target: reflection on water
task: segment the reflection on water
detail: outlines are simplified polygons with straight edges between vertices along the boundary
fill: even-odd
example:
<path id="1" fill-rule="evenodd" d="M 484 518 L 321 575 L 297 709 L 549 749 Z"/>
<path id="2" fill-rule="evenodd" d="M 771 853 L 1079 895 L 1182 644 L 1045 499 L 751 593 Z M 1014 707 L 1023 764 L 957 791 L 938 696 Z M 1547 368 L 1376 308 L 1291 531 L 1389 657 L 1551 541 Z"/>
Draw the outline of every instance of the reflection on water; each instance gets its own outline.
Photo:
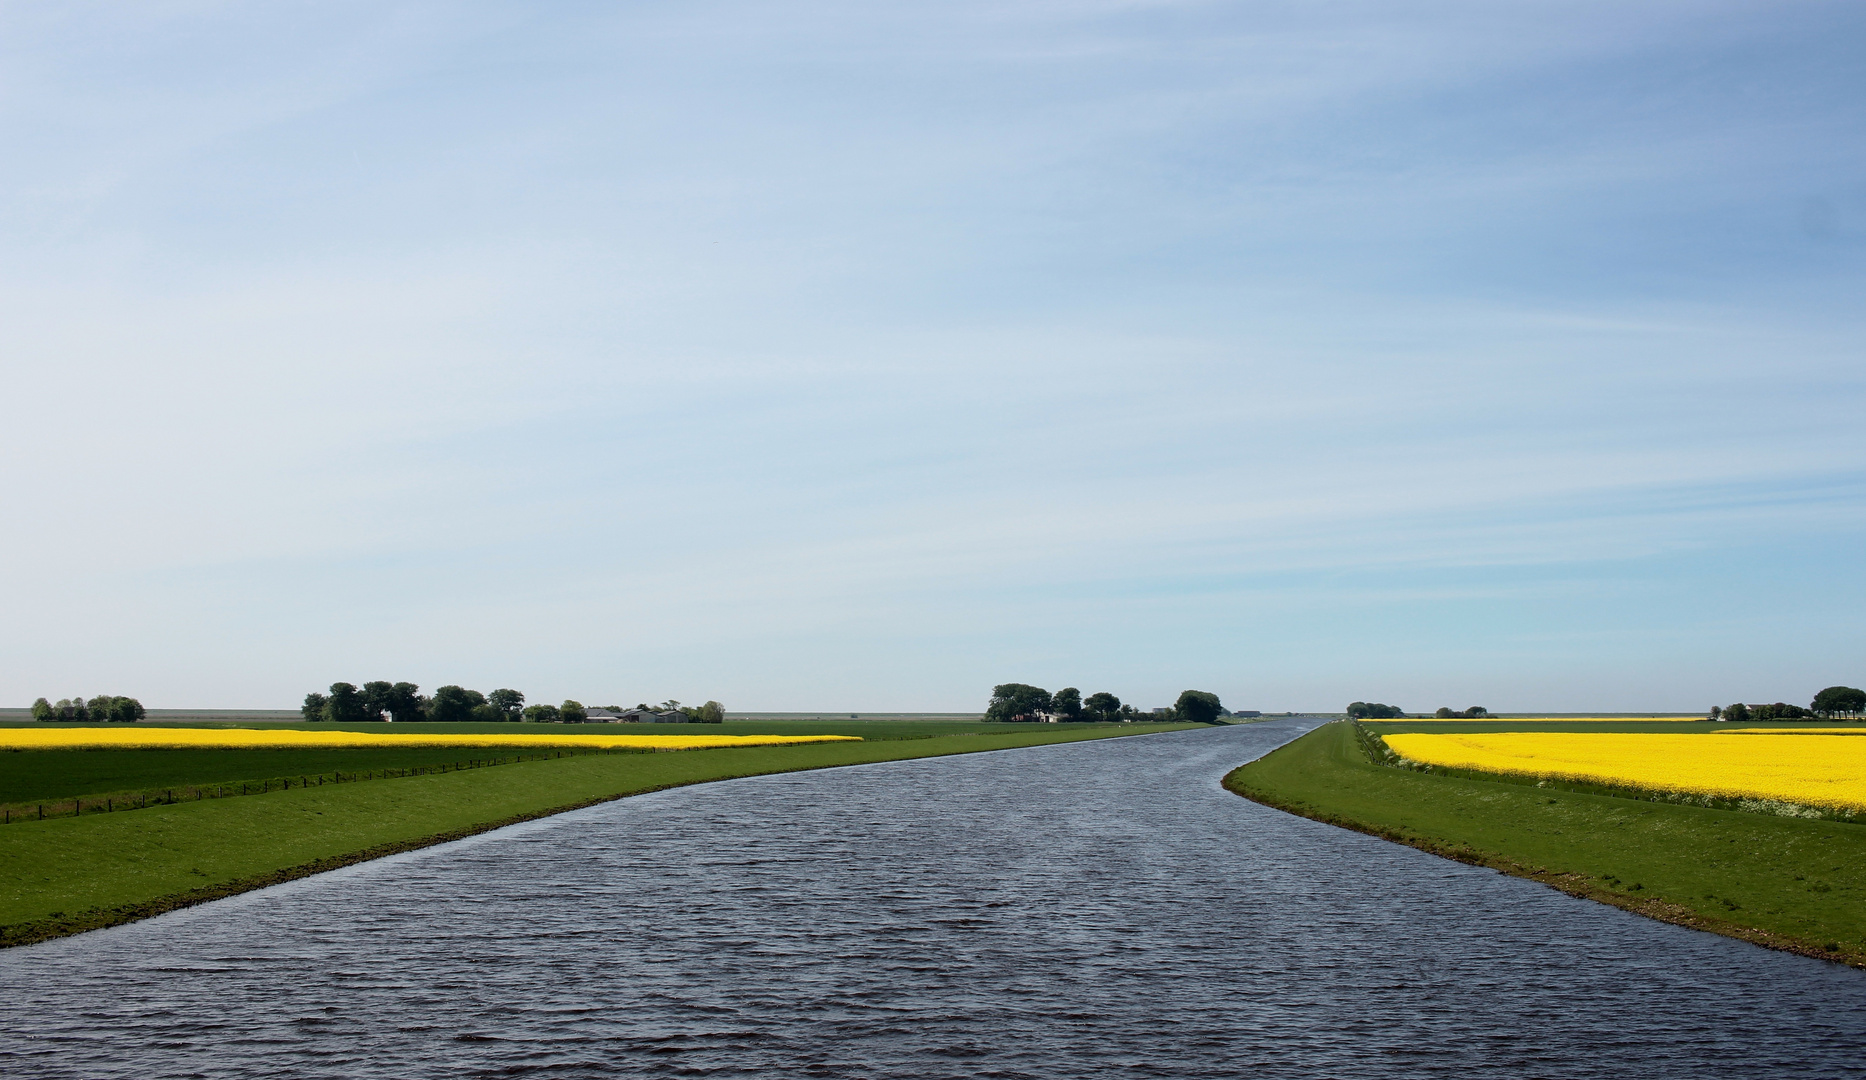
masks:
<path id="1" fill-rule="evenodd" d="M 706 1075 L 864 1077 L 1840 1076 L 1866 1072 L 1866 977 L 1846 969 L 1655 923 L 1543 888 L 1271 811 L 1222 791 L 1219 777 L 1313 722 L 1281 722 L 744 780 L 641 796 L 78 938 L 0 953 L 0 1062 L 6 1076 L 94 1078 Z"/>

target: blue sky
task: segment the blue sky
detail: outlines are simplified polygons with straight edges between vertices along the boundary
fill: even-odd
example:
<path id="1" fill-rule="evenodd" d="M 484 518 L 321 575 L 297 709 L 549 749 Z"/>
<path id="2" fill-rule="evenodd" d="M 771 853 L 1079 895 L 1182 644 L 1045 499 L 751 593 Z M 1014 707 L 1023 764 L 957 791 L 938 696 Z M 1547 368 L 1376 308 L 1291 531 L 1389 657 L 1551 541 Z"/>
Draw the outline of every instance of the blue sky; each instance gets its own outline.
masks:
<path id="1" fill-rule="evenodd" d="M 688 3 L 7 5 L 0 25 L 0 398 L 10 406 L 0 485 L 13 524 L 0 539 L 1 701 L 114 691 L 159 707 L 287 707 L 336 679 L 518 687 L 540 701 L 721 700 L 739 709 L 977 709 L 996 681 L 1109 690 L 1144 707 L 1205 687 L 1234 707 L 1336 709 L 1352 698 L 1499 710 L 1690 709 L 1866 683 L 1866 440 L 1866 9 L 1848 3 Z"/>

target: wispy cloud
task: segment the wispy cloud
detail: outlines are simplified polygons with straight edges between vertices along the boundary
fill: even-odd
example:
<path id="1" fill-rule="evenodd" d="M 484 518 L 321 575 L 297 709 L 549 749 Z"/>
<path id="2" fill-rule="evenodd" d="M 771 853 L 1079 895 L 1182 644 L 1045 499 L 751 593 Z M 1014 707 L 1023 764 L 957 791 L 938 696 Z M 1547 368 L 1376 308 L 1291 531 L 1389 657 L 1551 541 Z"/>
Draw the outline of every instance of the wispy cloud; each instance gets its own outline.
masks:
<path id="1" fill-rule="evenodd" d="M 1849 433 L 1866 401 L 1858 292 L 1866 273 L 1866 95 L 1848 48 L 1866 26 L 1847 4 L 1109 4 L 298 5 L 9 6 L 0 22 L 0 396 L 12 405 L 0 486 L 19 523 L 0 543 L 7 695 L 136 689 L 152 704 L 282 704 L 331 679 L 382 674 L 600 698 L 708 697 L 761 707 L 962 708 L 1003 678 L 1102 686 L 1143 701 L 1198 684 L 1264 707 L 1332 707 L 1353 696 L 1509 707 L 1685 707 L 1735 697 L 1793 698 L 1851 674 L 1866 453 Z"/>

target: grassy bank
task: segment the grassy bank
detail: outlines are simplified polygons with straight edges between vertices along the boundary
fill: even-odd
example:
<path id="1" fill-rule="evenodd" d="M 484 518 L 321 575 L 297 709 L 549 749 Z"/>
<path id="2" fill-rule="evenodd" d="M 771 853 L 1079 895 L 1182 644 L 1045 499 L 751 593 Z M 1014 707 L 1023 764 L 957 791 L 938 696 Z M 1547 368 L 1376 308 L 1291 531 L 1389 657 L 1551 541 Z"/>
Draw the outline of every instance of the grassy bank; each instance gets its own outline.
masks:
<path id="1" fill-rule="evenodd" d="M 742 735 L 765 734 L 802 735 L 853 735 L 872 740 L 938 737 L 956 734 L 1009 734 L 1029 729 L 1034 725 L 959 719 L 778 719 L 728 720 L 722 724 L 588 724 L 369 722 L 343 724 L 294 722 L 238 721 L 144 721 L 136 727 L 277 729 L 299 731 L 347 731 L 397 735 L 415 733 L 474 734 L 529 734 L 570 732 L 581 735 Z M 0 729 L 21 728 L 66 730 L 88 728 L 116 729 L 123 726 L 104 723 L 35 722 L 28 720 L 0 721 Z M 1145 721 L 1131 724 L 1083 724 L 1070 726 L 1115 728 L 1127 731 L 1159 729 L 1161 724 Z"/>
<path id="2" fill-rule="evenodd" d="M 73 800 L 83 799 L 85 812 L 103 809 L 110 795 L 120 807 L 179 798 L 193 799 L 201 788 L 233 795 L 248 787 L 257 792 L 305 777 L 371 777 L 382 772 L 448 766 L 467 761 L 535 756 L 536 750 L 399 746 L 364 748 L 218 748 L 34 750 L 0 751 L 0 805 L 11 809 L 11 817 L 33 817 L 40 803 L 47 814 L 71 815 Z M 306 725 L 302 724 L 141 725 L 137 727 L 238 728 L 360 732 L 398 736 L 432 734 L 505 735 L 573 734 L 578 736 L 759 735 L 851 735 L 870 741 L 939 738 L 962 734 L 1011 739 L 1042 729 L 1025 724 L 846 720 L 826 722 L 778 721 L 661 725 L 405 724 Z M 1070 731 L 1128 735 L 1176 725 L 1147 724 L 1070 725 Z M 4 726 L 67 731 L 94 727 L 120 734 L 121 724 L 29 724 Z"/>
<path id="3" fill-rule="evenodd" d="M 15 945 L 112 925 L 369 859 L 636 793 L 732 777 L 1054 743 L 1134 733 L 1134 725 L 1071 725 L 1013 730 L 1006 734 L 619 755 L 585 755 L 472 770 L 159 806 L 123 813 L 21 822 L 0 829 L 0 944 Z"/>
<path id="4" fill-rule="evenodd" d="M 17 751 L 0 753 L 0 803 L 17 807 L 38 802 L 65 802 L 82 796 L 88 800 L 110 793 L 155 792 L 276 779 L 331 774 L 346 774 L 431 767 L 457 762 L 466 757 L 488 757 L 497 751 L 466 752 L 449 747 L 411 747 L 358 750 L 326 749 L 105 749 Z"/>
<path id="5" fill-rule="evenodd" d="M 1866 966 L 1866 826 L 1667 804 L 1408 771 L 1372 765 L 1346 723 L 1335 722 L 1229 775 L 1224 783 L 1234 792 L 1293 813 L 1368 833 L 1471 864 L 1486 866 L 1647 916 L 1784 950 Z"/>

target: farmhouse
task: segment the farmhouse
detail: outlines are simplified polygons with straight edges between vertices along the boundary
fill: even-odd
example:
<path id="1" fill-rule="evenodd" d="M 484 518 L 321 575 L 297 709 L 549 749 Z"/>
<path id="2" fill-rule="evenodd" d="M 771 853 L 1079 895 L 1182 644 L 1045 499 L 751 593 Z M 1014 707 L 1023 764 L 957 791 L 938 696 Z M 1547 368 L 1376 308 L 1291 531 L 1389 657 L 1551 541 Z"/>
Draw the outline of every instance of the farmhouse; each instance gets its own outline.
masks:
<path id="1" fill-rule="evenodd" d="M 677 710 L 659 711 L 638 707 L 613 714 L 615 722 L 630 723 L 682 723 L 689 722 L 689 716 Z M 592 719 L 597 710 L 592 710 Z"/>

